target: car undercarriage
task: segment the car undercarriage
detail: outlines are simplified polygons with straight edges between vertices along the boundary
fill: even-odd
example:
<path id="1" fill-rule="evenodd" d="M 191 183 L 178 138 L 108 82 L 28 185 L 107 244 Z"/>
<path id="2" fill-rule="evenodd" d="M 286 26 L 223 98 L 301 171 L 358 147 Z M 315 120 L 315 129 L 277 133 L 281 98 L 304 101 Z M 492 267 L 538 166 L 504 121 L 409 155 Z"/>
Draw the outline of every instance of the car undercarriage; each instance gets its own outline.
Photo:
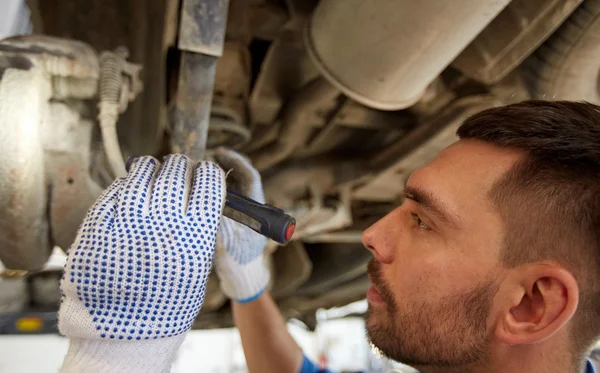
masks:
<path id="1" fill-rule="evenodd" d="M 149 154 L 158 158 L 177 151 L 197 160 L 208 158 L 219 145 L 233 148 L 248 156 L 262 174 L 267 202 L 297 218 L 294 240 L 283 247 L 271 241 L 266 252 L 272 275 L 271 291 L 285 315 L 315 326 L 315 309 L 338 306 L 363 298 L 368 287 L 366 264 L 372 255 L 361 245 L 361 231 L 395 208 L 403 200 L 403 186 L 411 172 L 431 160 L 439 151 L 456 140 L 455 131 L 465 118 L 487 108 L 530 99 L 600 101 L 597 82 L 600 65 L 600 0 L 494 0 L 442 1 L 228 0 L 57 0 L 52 2 L 28 1 L 34 33 L 0 40 L 0 206 L 0 259 L 13 277 L 27 284 L 28 302 L 45 309 L 58 308 L 60 271 L 41 270 L 55 246 L 67 250 L 87 209 L 113 178 L 123 176 L 125 158 Z M 231 326 L 230 307 L 213 273 L 195 329 Z"/>

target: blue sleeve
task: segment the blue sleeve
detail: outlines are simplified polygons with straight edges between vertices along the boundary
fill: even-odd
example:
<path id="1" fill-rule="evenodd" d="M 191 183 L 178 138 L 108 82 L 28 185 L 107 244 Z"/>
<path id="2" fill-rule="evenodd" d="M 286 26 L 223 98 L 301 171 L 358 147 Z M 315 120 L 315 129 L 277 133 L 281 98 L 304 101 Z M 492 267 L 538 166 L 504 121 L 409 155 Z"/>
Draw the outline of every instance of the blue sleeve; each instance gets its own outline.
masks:
<path id="1" fill-rule="evenodd" d="M 299 373 L 334 373 L 328 369 L 321 369 L 312 362 L 305 356 L 303 356 L 303 363 Z"/>
<path id="2" fill-rule="evenodd" d="M 321 369 L 312 362 L 305 356 L 303 358 L 303 363 L 299 373 L 334 373 L 329 370 L 327 369 Z"/>

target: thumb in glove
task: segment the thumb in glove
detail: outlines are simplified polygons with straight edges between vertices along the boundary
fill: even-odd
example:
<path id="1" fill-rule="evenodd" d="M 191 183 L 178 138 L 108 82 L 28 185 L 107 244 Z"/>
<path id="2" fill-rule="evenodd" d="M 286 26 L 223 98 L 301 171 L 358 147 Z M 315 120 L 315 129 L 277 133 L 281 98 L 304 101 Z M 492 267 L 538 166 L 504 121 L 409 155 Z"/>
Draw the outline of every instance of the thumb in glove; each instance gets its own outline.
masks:
<path id="1" fill-rule="evenodd" d="M 216 271 L 221 281 L 221 288 L 227 296 L 239 302 L 247 302 L 257 298 L 268 286 L 270 276 L 263 257 L 264 252 L 267 242 L 266 238 L 247 227 L 224 216 L 217 236 L 216 249 L 216 259 L 215 263 Z M 224 148 L 219 148 L 215 154 L 216 160 L 227 173 L 227 186 L 259 202 L 264 203 L 264 194 L 260 174 L 247 159 L 238 153 Z"/>

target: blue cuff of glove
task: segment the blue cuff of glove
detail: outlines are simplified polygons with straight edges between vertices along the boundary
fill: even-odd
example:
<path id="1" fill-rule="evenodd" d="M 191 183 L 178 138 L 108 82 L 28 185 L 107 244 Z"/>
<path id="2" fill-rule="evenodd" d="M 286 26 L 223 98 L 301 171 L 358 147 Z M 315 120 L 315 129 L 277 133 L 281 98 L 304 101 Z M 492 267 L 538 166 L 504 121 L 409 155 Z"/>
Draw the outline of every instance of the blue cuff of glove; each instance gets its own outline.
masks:
<path id="1" fill-rule="evenodd" d="M 241 299 L 235 299 L 236 302 L 242 304 L 251 302 L 257 299 L 266 291 L 267 287 L 265 287 L 257 293 L 257 294 L 247 298 Z"/>

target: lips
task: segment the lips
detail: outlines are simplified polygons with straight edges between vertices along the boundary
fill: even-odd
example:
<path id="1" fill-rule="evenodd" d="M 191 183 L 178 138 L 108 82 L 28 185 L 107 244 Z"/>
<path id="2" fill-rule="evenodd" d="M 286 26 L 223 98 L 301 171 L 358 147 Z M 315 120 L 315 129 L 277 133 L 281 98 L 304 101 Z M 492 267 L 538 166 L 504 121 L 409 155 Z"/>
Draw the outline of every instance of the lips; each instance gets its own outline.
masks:
<path id="1" fill-rule="evenodd" d="M 368 290 L 366 296 L 367 299 L 369 303 L 374 304 L 381 304 L 385 303 L 379 292 L 375 287 L 374 285 L 371 285 Z"/>
<path id="2" fill-rule="evenodd" d="M 366 297 L 370 304 L 385 304 L 386 302 L 378 285 L 382 281 L 381 276 L 381 264 L 373 258 L 369 261 L 367 266 L 367 270 L 369 281 L 372 283 L 367 292 Z"/>

